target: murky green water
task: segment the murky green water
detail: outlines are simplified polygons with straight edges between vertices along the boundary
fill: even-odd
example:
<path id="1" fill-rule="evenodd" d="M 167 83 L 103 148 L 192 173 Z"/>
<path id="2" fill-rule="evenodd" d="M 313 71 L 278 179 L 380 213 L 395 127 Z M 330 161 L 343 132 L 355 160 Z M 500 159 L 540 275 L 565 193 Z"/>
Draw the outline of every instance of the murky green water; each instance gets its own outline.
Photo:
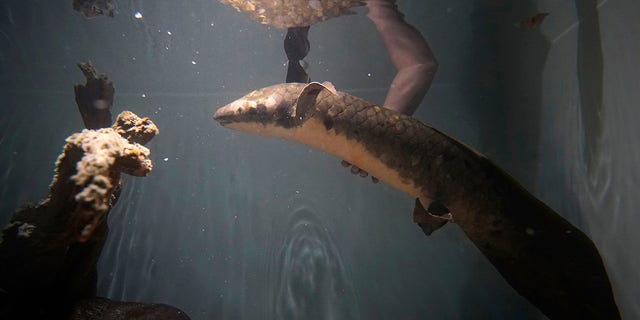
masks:
<path id="1" fill-rule="evenodd" d="M 0 4 L 0 220 L 3 225 L 18 206 L 44 198 L 65 137 L 82 129 L 82 122 L 74 102 L 73 84 L 85 82 L 75 63 L 89 60 L 116 85 L 114 114 L 126 109 L 154 120 L 161 132 L 149 145 L 155 167 L 148 178 L 127 177 L 119 202 L 109 215 L 110 233 L 99 264 L 98 294 L 116 300 L 160 302 L 179 307 L 195 319 L 544 319 L 535 307 L 517 294 L 455 225 L 448 225 L 428 239 L 412 221 L 413 200 L 388 186 L 352 176 L 331 156 L 285 141 L 262 139 L 225 129 L 212 120 L 214 110 L 252 90 L 284 81 L 286 58 L 281 45 L 286 31 L 258 24 L 216 1 L 118 1 L 115 17 L 82 18 L 67 2 L 6 0 Z M 640 27 L 632 13 L 640 9 L 635 1 L 397 1 L 407 20 L 425 35 L 441 65 L 434 83 L 415 116 L 480 150 L 510 172 L 529 189 L 587 233 L 601 250 L 624 319 L 640 318 L 640 284 L 636 214 L 640 153 L 634 139 L 638 136 L 638 91 L 634 86 L 640 50 Z M 307 73 L 316 81 L 331 81 L 338 89 L 381 103 L 395 71 L 363 7 L 355 13 L 311 26 Z M 551 12 L 540 27 L 530 31 L 513 25 L 537 12 Z"/>

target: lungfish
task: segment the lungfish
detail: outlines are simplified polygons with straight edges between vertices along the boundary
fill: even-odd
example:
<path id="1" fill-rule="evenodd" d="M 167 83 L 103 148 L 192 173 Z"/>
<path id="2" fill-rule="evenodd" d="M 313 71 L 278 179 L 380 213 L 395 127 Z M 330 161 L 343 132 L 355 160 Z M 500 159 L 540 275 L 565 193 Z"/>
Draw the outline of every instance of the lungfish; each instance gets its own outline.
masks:
<path id="1" fill-rule="evenodd" d="M 280 84 L 257 90 L 221 108 L 215 113 L 214 118 L 225 127 L 257 135 L 287 139 L 324 151 L 353 164 L 415 199 L 414 219 L 427 235 L 448 223 L 455 223 L 517 292 L 526 298 L 551 319 L 620 319 L 607 274 L 596 246 L 584 233 L 531 194 L 515 180 L 485 157 L 468 146 L 413 118 L 372 104 L 358 97 L 337 91 L 329 82 L 304 84 Z"/>
<path id="2" fill-rule="evenodd" d="M 282 28 L 305 27 L 335 17 L 347 14 L 353 14 L 351 8 L 364 5 L 363 0 L 288 0 L 284 1 L 280 0 L 276 1 L 272 0 L 220 0 L 221 3 L 228 5 L 234 8 L 239 12 L 245 13 L 252 19 L 262 24 Z"/>

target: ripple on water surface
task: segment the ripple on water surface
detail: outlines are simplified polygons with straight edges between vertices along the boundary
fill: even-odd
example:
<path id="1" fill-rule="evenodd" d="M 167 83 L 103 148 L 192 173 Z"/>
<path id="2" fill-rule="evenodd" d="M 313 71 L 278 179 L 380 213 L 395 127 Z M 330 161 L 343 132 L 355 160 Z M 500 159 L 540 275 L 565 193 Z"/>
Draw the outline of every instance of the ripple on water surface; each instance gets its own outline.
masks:
<path id="1" fill-rule="evenodd" d="M 287 230 L 277 230 L 282 236 L 280 247 L 274 254 L 272 265 L 275 275 L 273 290 L 273 319 L 358 319 L 358 314 L 353 287 L 341 260 L 340 255 L 330 236 L 327 229 L 322 223 L 319 216 L 309 207 L 301 206 L 292 210 L 287 222 L 280 225 Z"/>

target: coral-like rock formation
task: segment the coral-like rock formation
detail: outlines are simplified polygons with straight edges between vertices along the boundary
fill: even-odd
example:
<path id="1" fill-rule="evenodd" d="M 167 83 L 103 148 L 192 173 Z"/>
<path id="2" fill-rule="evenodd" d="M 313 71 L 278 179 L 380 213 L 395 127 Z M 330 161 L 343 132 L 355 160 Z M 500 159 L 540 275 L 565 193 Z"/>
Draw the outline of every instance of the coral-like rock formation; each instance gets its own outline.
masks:
<path id="1" fill-rule="evenodd" d="M 135 320 L 140 319 L 189 320 L 188 316 L 178 309 L 167 305 L 146 303 L 122 302 L 96 297 L 97 273 L 96 266 L 108 233 L 106 216 L 117 200 L 121 189 L 120 174 L 124 173 L 136 176 L 147 176 L 152 169 L 148 149 L 143 146 L 158 133 L 158 129 L 149 118 L 140 118 L 127 110 L 120 115 L 111 127 L 111 108 L 115 91 L 113 85 L 104 74 L 99 74 L 90 62 L 78 64 L 87 79 L 86 85 L 75 85 L 76 102 L 87 129 L 68 137 L 62 154 L 58 159 L 49 197 L 38 204 L 28 206 L 17 211 L 7 226 L 0 233 L 0 319 L 8 319 Z M 74 1 L 74 6 L 78 3 L 104 5 L 111 1 Z"/>
<path id="2" fill-rule="evenodd" d="M 75 198 L 72 204 L 71 224 L 82 229 L 71 231 L 66 224 L 67 230 L 72 232 L 71 236 L 81 242 L 87 241 L 96 227 L 113 204 L 115 191 L 119 189 L 119 181 L 120 173 L 125 173 L 136 176 L 147 176 L 153 167 L 149 158 L 149 150 L 137 142 L 147 143 L 159 130 L 148 118 L 141 119 L 131 112 L 123 112 L 118 117 L 113 127 L 97 130 L 84 130 L 67 138 L 63 154 L 58 158 L 55 178 L 50 186 L 51 196 L 43 203 L 50 203 L 55 206 L 61 206 L 67 204 L 70 197 Z"/>
<path id="3" fill-rule="evenodd" d="M 130 112 L 122 112 L 113 127 L 96 130 L 84 130 L 67 138 L 63 153 L 58 159 L 49 197 L 34 206 L 28 206 L 15 213 L 10 222 L 2 232 L 0 246 L 0 319 L 58 318 L 67 315 L 79 299 L 95 296 L 96 274 L 96 264 L 107 234 L 106 215 L 113 205 L 120 189 L 121 172 L 137 176 L 146 176 L 152 168 L 148 149 L 140 144 L 147 142 L 158 133 L 157 127 L 147 118 L 140 118 Z"/>

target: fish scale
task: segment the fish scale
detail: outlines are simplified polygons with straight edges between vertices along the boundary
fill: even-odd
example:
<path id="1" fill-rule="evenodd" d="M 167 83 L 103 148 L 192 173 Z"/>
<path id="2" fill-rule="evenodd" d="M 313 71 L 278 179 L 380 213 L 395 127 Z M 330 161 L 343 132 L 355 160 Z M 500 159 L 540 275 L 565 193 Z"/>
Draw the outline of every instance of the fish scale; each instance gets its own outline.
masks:
<path id="1" fill-rule="evenodd" d="M 532 195 L 514 179 L 473 149 L 412 117 L 379 107 L 357 97 L 335 90 L 331 84 L 312 83 L 308 84 L 282 84 L 260 89 L 218 110 L 213 117 L 226 127 L 258 135 L 288 139 L 325 151 L 353 164 L 417 200 L 413 218 L 428 235 L 440 228 L 451 218 L 513 288 L 535 305 L 551 319 L 620 319 L 604 264 L 595 245 L 585 234 Z M 250 115 L 246 107 L 264 106 L 267 110 L 264 117 L 257 118 Z M 444 217 L 427 211 L 431 204 L 449 211 Z M 265 104 L 274 94 L 282 98 L 278 104 Z M 305 117 L 290 117 L 295 114 Z"/>
<path id="2" fill-rule="evenodd" d="M 352 14 L 351 8 L 363 5 L 363 1 L 359 0 L 286 0 L 282 1 L 266 0 L 220 0 L 221 3 L 228 5 L 234 8 L 239 12 L 243 12 L 252 19 L 262 24 L 269 25 L 279 28 L 288 28 L 309 26 L 316 23 L 338 16 L 348 14 Z"/>

